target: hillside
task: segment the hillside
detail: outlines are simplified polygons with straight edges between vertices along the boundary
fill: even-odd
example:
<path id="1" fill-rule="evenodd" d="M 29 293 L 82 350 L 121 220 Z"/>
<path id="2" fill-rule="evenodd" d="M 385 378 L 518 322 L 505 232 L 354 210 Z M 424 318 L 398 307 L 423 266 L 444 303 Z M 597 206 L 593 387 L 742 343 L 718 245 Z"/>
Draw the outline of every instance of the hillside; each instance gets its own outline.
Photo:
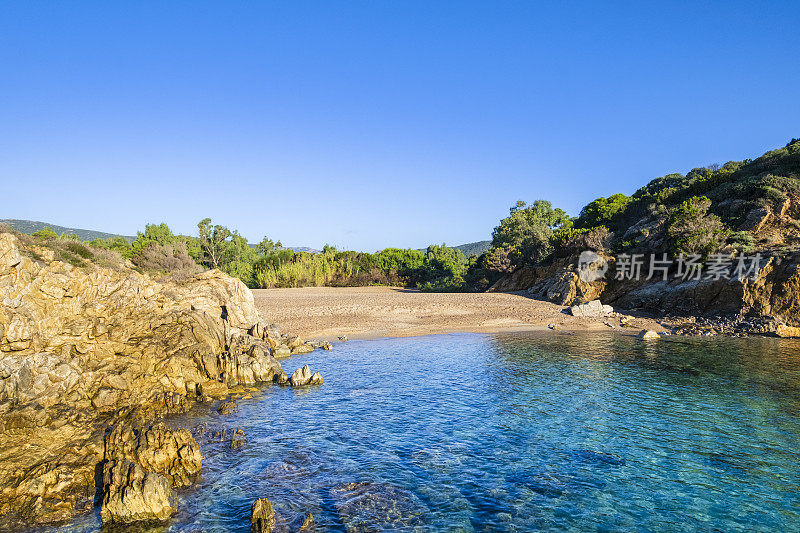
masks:
<path id="1" fill-rule="evenodd" d="M 5 223 L 12 227 L 13 229 L 22 233 L 30 234 L 48 227 L 58 234 L 67 234 L 76 235 L 83 241 L 90 241 L 96 239 L 108 239 L 116 237 L 122 237 L 131 242 L 136 238 L 133 236 L 127 236 L 103 232 L 99 231 L 65 227 L 55 224 L 37 221 L 10 219 L 0 219 L 0 223 Z"/>
<path id="2" fill-rule="evenodd" d="M 491 241 L 487 240 L 464 244 L 457 246 L 452 247 L 459 250 L 467 257 L 474 255 L 480 255 L 487 251 L 491 246 Z"/>

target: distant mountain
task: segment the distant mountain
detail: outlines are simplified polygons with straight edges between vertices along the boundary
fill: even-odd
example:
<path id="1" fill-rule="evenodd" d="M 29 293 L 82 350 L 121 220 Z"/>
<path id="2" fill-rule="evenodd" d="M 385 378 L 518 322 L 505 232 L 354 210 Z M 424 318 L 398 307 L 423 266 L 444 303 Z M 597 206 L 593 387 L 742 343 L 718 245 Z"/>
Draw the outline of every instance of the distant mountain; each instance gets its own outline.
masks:
<path id="1" fill-rule="evenodd" d="M 133 241 L 135 237 L 90 230 L 65 227 L 50 223 L 26 220 L 6 219 L 0 219 L 0 223 L 4 223 L 9 225 L 15 230 L 22 233 L 30 234 L 48 227 L 58 234 L 64 233 L 77 235 L 81 240 L 86 241 L 100 238 L 104 239 L 116 237 L 122 237 L 129 241 Z"/>
<path id="2" fill-rule="evenodd" d="M 473 255 L 480 255 L 486 251 L 491 247 L 491 241 L 479 241 L 450 247 L 459 250 L 468 258 Z M 422 252 L 426 252 L 427 247 L 418 250 Z"/>
<path id="3" fill-rule="evenodd" d="M 459 250 L 466 256 L 469 257 L 472 255 L 480 255 L 487 251 L 491 246 L 491 241 L 486 240 L 484 241 L 479 241 L 471 243 L 464 244 L 457 246 L 452 247 Z"/>

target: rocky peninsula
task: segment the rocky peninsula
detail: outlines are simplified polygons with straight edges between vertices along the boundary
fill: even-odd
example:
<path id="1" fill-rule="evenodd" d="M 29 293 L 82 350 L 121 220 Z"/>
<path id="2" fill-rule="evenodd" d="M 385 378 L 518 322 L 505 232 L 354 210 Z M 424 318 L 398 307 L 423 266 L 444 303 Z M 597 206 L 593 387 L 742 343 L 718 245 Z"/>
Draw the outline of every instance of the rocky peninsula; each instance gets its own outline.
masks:
<path id="1" fill-rule="evenodd" d="M 111 269 L 93 264 L 79 268 L 55 259 L 45 250 L 10 233 L 0 233 L 0 500 L 0 525 L 7 528 L 63 522 L 99 504 L 104 524 L 166 519 L 175 512 L 174 489 L 191 485 L 201 470 L 202 459 L 197 442 L 187 429 L 170 429 L 159 421 L 166 415 L 186 411 L 193 403 L 221 400 L 243 387 L 266 383 L 301 386 L 322 383 L 322 377 L 306 368 L 298 370 L 290 381 L 277 358 L 331 346 L 307 343 L 281 333 L 258 313 L 252 294 L 241 281 L 213 269 L 181 281 L 157 280 L 138 272 L 130 265 Z"/>

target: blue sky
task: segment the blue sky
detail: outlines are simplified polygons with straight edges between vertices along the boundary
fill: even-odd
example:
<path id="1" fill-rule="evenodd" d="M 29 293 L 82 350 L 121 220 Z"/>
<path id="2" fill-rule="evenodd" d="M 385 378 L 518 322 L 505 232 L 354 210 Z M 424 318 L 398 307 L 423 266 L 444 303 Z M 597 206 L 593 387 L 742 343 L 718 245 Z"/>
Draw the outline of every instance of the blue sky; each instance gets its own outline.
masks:
<path id="1" fill-rule="evenodd" d="M 5 2 L 0 5 L 0 181 L 3 197 L 1 218 L 38 219 L 69 226 L 131 234 L 148 223 L 167 222 L 176 232 L 193 233 L 204 216 L 236 229 L 253 242 L 266 235 L 288 244 L 321 247 L 323 243 L 370 251 L 389 246 L 420 247 L 433 242 L 456 244 L 484 239 L 516 200 L 548 199 L 573 214 L 594 197 L 633 191 L 653 177 L 715 162 L 756 156 L 800 135 L 800 6 L 795 2 L 460 2 Z"/>

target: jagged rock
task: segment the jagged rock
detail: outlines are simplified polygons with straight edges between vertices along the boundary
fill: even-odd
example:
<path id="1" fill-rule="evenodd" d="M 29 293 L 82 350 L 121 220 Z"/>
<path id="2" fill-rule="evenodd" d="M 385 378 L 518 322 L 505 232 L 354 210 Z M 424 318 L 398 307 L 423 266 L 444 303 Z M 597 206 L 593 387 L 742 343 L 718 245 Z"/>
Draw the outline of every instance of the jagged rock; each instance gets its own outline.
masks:
<path id="1" fill-rule="evenodd" d="M 316 528 L 312 513 L 308 512 L 306 515 L 298 531 L 300 533 L 308 533 L 315 532 Z"/>
<path id="2" fill-rule="evenodd" d="M 647 340 L 652 340 L 659 339 L 660 335 L 656 332 L 651 330 L 642 330 L 638 336 L 639 338 Z"/>
<path id="3" fill-rule="evenodd" d="M 289 378 L 287 374 L 285 373 L 281 373 L 280 375 L 276 375 L 274 378 L 274 382 L 280 385 L 284 385 L 289 383 Z"/>
<path id="4" fill-rule="evenodd" d="M 153 424 L 147 427 L 139 428 L 126 421 L 118 424 L 109 431 L 105 439 L 105 460 L 110 461 L 126 459 L 135 462 L 148 470 L 162 475 L 169 480 L 172 486 L 179 487 L 187 486 L 194 482 L 202 467 L 202 458 L 199 446 L 189 430 L 183 429 L 172 430 L 162 423 Z"/>
<path id="5" fill-rule="evenodd" d="M 251 506 L 250 521 L 251 525 L 250 529 L 251 533 L 271 533 L 275 530 L 276 518 L 271 502 L 265 498 L 261 498 L 254 501 Z"/>
<path id="6" fill-rule="evenodd" d="M 598 300 L 592 300 L 592 301 L 570 307 L 570 312 L 573 316 L 584 317 L 592 317 L 607 316 L 613 312 L 613 307 L 609 305 L 604 305 Z"/>
<path id="7" fill-rule="evenodd" d="M 311 373 L 309 366 L 307 364 L 301 368 L 296 370 L 289 379 L 291 386 L 296 387 L 311 385 L 319 385 L 323 384 L 323 379 L 319 372 Z"/>
<path id="8" fill-rule="evenodd" d="M 138 407 L 156 416 L 187 410 L 192 399 L 225 398 L 231 386 L 268 382 L 285 373 L 272 354 L 270 341 L 246 334 L 248 330 L 264 330 L 272 342 L 278 335 L 259 315 L 250 292 L 241 282 L 213 269 L 181 282 L 158 282 L 125 266 L 114 270 L 93 265 L 80 269 L 59 261 L 42 262 L 27 249 L 21 249 L 15 236 L 0 232 L 0 449 L 5 450 L 0 456 L 0 517 L 12 512 L 31 522 L 61 521 L 82 510 L 92 499 L 94 468 L 104 457 L 103 429 L 119 415 Z M 176 445 L 183 469 L 160 467 L 153 470 L 180 484 L 190 477 L 194 446 Z M 170 443 L 182 439 L 180 431 L 160 436 Z M 160 463 L 159 454 L 153 451 L 151 460 Z M 127 451 L 118 458 L 129 459 Z"/>
<path id="9" fill-rule="evenodd" d="M 230 449 L 237 450 L 243 447 L 246 443 L 245 432 L 239 428 L 234 433 L 231 440 L 230 445 Z"/>
<path id="10" fill-rule="evenodd" d="M 141 465 L 125 459 L 106 462 L 104 466 L 103 475 L 104 493 L 101 508 L 101 516 L 103 524 L 124 523 L 143 521 L 165 521 L 176 512 L 174 493 L 167 479 L 159 474 L 145 470 Z"/>

